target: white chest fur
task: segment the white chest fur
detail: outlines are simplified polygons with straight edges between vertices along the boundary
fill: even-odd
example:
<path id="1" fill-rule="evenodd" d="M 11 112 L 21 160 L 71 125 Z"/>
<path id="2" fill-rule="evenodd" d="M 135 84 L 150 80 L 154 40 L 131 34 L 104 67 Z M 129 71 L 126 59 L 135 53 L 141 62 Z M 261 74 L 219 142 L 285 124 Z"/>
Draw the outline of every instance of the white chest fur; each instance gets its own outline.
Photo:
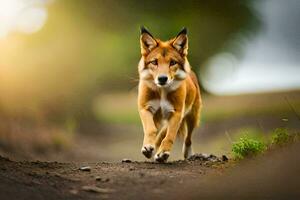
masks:
<path id="1" fill-rule="evenodd" d="M 175 111 L 173 106 L 169 101 L 165 99 L 161 99 L 160 102 L 160 106 L 163 117 L 166 118 L 170 115 L 169 114 L 174 112 Z"/>
<path id="2" fill-rule="evenodd" d="M 152 100 L 147 103 L 149 108 L 152 113 L 155 113 L 160 110 L 162 114 L 163 117 L 166 118 L 170 115 L 169 114 L 175 111 L 173 105 L 165 98 L 160 98 L 162 99 L 158 99 Z"/>

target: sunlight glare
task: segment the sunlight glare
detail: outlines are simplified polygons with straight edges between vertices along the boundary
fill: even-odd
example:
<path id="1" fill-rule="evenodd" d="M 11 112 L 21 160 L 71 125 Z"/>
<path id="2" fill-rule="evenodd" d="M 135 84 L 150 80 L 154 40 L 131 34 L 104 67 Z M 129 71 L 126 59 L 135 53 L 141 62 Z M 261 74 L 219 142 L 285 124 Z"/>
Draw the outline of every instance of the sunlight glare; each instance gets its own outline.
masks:
<path id="1" fill-rule="evenodd" d="M 0 0 L 0 38 L 5 38 L 10 32 L 17 31 L 25 33 L 33 33 L 41 29 L 45 23 L 47 18 L 47 11 L 45 6 L 48 1 L 42 0 Z"/>

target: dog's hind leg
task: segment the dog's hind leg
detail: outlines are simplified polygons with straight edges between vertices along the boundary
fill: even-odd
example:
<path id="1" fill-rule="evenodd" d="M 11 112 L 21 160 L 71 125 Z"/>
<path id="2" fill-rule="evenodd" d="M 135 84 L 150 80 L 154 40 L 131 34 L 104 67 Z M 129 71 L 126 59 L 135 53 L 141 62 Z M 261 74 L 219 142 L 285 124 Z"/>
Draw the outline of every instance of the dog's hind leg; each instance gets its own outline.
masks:
<path id="1" fill-rule="evenodd" d="M 193 153 L 191 142 L 191 140 L 192 130 L 190 133 L 188 123 L 186 120 L 185 123 L 183 123 L 180 130 L 182 132 L 179 134 L 183 135 L 184 139 L 184 141 L 182 151 L 183 155 L 185 159 L 192 155 Z"/>
<path id="2" fill-rule="evenodd" d="M 184 138 L 183 151 L 183 155 L 185 159 L 186 159 L 193 155 L 192 142 L 192 134 L 195 128 L 198 125 L 200 116 L 200 104 L 196 103 L 193 107 L 191 113 L 188 114 L 185 118 L 186 123 L 187 127 L 187 131 Z"/>

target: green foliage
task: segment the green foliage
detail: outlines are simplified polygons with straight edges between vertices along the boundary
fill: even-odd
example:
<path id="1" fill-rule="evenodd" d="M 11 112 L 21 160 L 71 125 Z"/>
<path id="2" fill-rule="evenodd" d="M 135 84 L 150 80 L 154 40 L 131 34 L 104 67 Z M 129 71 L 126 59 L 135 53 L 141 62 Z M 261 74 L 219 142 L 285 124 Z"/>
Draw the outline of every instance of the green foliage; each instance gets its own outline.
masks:
<path id="1" fill-rule="evenodd" d="M 275 129 L 272 135 L 271 144 L 272 145 L 276 145 L 283 146 L 294 141 L 299 140 L 299 134 L 293 134 L 289 133 L 287 129 L 285 128 L 279 128 Z"/>
<path id="2" fill-rule="evenodd" d="M 300 133 L 291 133 L 285 128 L 278 128 L 273 131 L 272 134 L 271 141 L 269 138 L 268 141 L 262 141 L 261 132 L 259 136 L 258 132 L 254 129 L 248 128 L 247 130 L 246 128 L 247 134 L 240 138 L 235 142 L 233 143 L 232 148 L 232 154 L 233 152 L 235 158 L 240 159 L 242 159 L 246 157 L 253 156 L 263 152 L 268 149 L 274 146 L 285 146 L 283 145 L 289 144 L 293 142 L 300 141 Z"/>
<path id="3" fill-rule="evenodd" d="M 240 159 L 251 156 L 256 155 L 266 150 L 266 144 L 262 141 L 258 139 L 254 139 L 249 137 L 250 136 L 242 136 L 238 141 L 233 143 L 232 150 L 233 153 L 235 157 L 236 158 Z"/>

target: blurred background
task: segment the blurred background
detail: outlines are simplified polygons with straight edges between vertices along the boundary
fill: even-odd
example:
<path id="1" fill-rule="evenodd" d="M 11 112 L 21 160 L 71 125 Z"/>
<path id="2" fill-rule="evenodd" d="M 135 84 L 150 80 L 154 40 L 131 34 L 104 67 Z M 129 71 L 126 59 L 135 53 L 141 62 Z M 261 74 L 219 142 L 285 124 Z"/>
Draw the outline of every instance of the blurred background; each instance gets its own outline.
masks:
<path id="1" fill-rule="evenodd" d="M 124 1 L 110 0 L 0 0 L 0 154 L 19 160 L 94 161 L 117 161 L 125 157 L 137 160 L 145 160 L 140 153 L 143 134 L 136 106 L 138 77 L 137 64 L 140 58 L 139 35 L 139 27 L 144 24 L 155 37 L 165 40 L 175 36 L 184 26 L 188 28 L 189 44 L 189 60 L 200 81 L 204 104 L 200 127 L 194 135 L 195 151 L 218 154 L 230 154 L 232 141 L 242 134 L 251 134 L 265 137 L 276 128 L 286 128 L 292 131 L 300 131 L 300 30 L 299 26 L 300 14 L 300 2 L 296 0 L 283 1 L 277 0 L 226 0 L 222 1 L 188 0 L 143 1 L 133 0 Z M 175 146 L 173 159 L 181 158 L 181 140 Z"/>

